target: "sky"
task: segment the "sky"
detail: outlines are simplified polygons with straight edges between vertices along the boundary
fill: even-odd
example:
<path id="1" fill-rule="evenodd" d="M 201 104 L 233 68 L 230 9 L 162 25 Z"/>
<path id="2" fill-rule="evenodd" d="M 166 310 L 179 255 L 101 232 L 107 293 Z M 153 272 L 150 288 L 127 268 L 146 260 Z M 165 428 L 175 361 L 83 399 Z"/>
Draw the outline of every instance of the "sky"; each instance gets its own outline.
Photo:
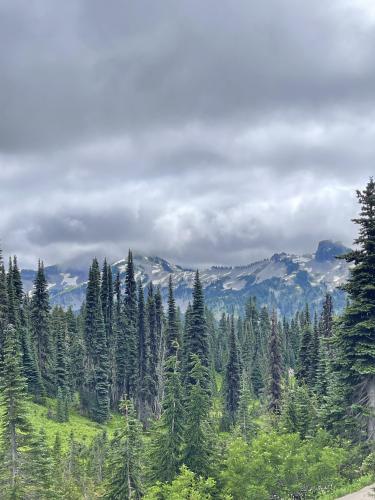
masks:
<path id="1" fill-rule="evenodd" d="M 64 263 L 83 265 L 95 255 L 117 261 L 125 256 L 129 247 L 140 253 L 160 256 L 184 265 L 245 264 L 281 251 L 301 253 L 314 251 L 320 239 L 339 240 L 350 246 L 357 230 L 350 220 L 359 210 L 354 190 L 364 187 L 370 175 L 375 174 L 375 3 L 371 0 L 338 0 L 306 2 L 299 0 L 148 0 L 64 0 L 0 0 L 0 241 L 5 255 L 17 254 L 21 267 L 34 267 L 39 257 L 47 264 Z"/>

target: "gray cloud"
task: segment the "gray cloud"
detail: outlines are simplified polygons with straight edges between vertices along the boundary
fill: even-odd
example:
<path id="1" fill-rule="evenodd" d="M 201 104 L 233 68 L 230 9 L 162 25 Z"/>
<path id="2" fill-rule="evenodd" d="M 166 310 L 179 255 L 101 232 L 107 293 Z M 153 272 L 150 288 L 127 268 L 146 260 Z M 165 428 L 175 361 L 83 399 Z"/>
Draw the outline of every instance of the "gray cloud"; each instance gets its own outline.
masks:
<path id="1" fill-rule="evenodd" d="M 156 253 L 185 264 L 242 263 L 283 250 L 299 252 L 311 251 L 319 239 L 334 238 L 350 244 L 355 230 L 349 220 L 356 212 L 354 189 L 363 185 L 374 170 L 375 65 L 373 55 L 375 36 L 375 9 L 368 0 L 301 3 L 297 0 L 213 2 L 156 0 L 127 1 L 73 0 L 57 4 L 46 0 L 4 0 L 0 5 L 0 177 L 1 202 L 0 235 L 5 252 L 16 252 L 24 265 L 31 265 L 41 256 L 49 263 L 85 260 L 94 254 L 115 259 L 124 256 L 128 246 L 145 253 Z"/>

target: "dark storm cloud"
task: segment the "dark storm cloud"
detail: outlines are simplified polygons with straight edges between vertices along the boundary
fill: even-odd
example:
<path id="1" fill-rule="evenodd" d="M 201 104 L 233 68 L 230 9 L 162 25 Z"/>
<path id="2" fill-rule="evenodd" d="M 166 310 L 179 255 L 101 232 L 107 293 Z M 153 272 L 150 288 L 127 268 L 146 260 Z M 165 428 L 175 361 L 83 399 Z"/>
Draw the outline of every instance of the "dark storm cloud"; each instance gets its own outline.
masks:
<path id="1" fill-rule="evenodd" d="M 129 245 L 142 252 L 155 253 L 187 264 L 242 263 L 282 250 L 301 252 L 313 249 L 318 239 L 335 238 L 350 244 L 354 231 L 349 221 L 356 209 L 353 188 L 362 186 L 372 172 L 375 153 L 375 61 L 372 54 L 375 40 L 375 10 L 370 1 L 301 2 L 297 0 L 275 0 L 252 2 L 237 0 L 232 2 L 155 0 L 126 1 L 70 0 L 64 2 L 3 0 L 0 4 L 0 134 L 1 238 L 6 252 L 17 252 L 28 266 L 40 255 L 50 263 L 93 255 L 121 258 Z"/>

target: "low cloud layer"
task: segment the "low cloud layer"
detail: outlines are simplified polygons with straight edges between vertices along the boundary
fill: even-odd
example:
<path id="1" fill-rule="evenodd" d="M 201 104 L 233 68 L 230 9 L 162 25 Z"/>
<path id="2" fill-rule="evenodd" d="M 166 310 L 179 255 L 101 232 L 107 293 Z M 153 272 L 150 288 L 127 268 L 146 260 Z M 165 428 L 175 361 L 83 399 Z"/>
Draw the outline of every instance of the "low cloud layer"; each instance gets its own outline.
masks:
<path id="1" fill-rule="evenodd" d="M 215 2 L 159 0 L 133 2 L 90 0 L 75 0 L 64 2 L 4 0 L 0 5 L 0 180 L 1 200 L 0 237 L 5 254 L 16 253 L 23 266 L 34 266 L 39 256 L 49 264 L 60 262 L 86 263 L 93 256 L 121 259 L 130 247 L 142 253 L 159 255 L 186 265 L 243 264 L 279 251 L 311 252 L 320 239 L 333 238 L 350 245 L 356 232 L 350 220 L 357 210 L 354 188 L 361 188 L 374 171 L 375 145 L 375 60 L 372 53 L 375 41 L 375 9 L 369 0 L 336 0 L 328 3 L 288 0 Z"/>

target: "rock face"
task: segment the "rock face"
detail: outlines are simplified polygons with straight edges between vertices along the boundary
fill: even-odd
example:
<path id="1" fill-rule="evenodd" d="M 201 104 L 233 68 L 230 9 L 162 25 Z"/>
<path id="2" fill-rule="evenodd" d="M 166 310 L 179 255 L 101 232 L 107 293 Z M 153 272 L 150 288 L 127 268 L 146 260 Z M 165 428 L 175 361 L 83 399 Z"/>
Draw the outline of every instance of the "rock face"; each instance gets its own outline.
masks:
<path id="1" fill-rule="evenodd" d="M 286 253 L 278 253 L 269 258 L 243 266 L 231 267 L 213 267 L 199 271 L 201 278 L 207 305 L 218 313 L 224 310 L 241 312 L 249 296 L 256 296 L 259 304 L 274 307 L 281 313 L 289 316 L 308 302 L 313 307 L 319 308 L 326 292 L 330 291 L 333 295 L 335 306 L 339 311 L 345 304 L 345 294 L 336 287 L 343 284 L 348 276 L 349 269 L 346 261 L 334 258 L 350 250 L 340 243 L 326 240 L 320 242 L 315 253 L 300 256 Z M 162 293 L 166 298 L 169 277 L 172 273 L 177 304 L 184 311 L 191 297 L 191 293 L 195 271 L 171 263 L 159 257 L 149 257 L 141 255 L 134 255 L 136 278 L 141 280 L 144 285 L 151 281 L 156 285 L 161 287 Z M 79 309 L 85 296 L 87 277 L 87 270 L 63 267 L 55 265 L 45 268 L 52 303 L 65 307 L 72 306 L 75 310 Z M 21 270 L 26 292 L 31 291 L 35 272 L 31 270 Z M 113 275 L 119 272 L 123 279 L 126 268 L 126 260 L 121 260 L 112 264 Z"/>

